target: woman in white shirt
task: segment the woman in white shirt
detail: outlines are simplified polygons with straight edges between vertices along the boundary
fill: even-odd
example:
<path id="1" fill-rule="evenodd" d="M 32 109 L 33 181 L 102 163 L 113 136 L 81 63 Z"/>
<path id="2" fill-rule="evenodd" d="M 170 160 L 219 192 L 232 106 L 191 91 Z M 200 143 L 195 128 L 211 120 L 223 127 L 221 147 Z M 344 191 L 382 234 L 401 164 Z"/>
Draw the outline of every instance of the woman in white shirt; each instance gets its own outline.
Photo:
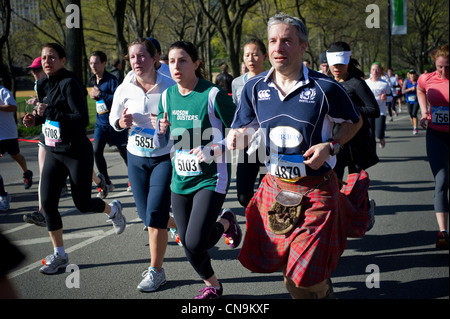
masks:
<path id="1" fill-rule="evenodd" d="M 139 37 L 129 45 L 127 57 L 134 73 L 129 81 L 125 81 L 116 89 L 110 116 L 110 124 L 118 131 L 130 128 L 127 147 L 128 165 L 128 174 L 139 217 L 141 218 L 148 230 L 150 253 L 150 266 L 142 275 L 143 279 L 138 286 L 139 290 L 147 292 L 154 291 L 166 282 L 165 273 L 162 266 L 168 240 L 167 226 L 169 220 L 170 198 L 170 185 L 172 168 L 170 157 L 171 144 L 159 149 L 154 147 L 153 143 L 154 127 L 152 123 L 152 114 L 157 114 L 160 97 L 163 91 L 174 84 L 173 80 L 156 72 L 155 68 L 156 56 L 156 50 L 151 41 Z"/>
<path id="2" fill-rule="evenodd" d="M 391 90 L 389 84 L 385 81 L 381 79 L 382 71 L 381 66 L 378 62 L 374 62 L 371 67 L 370 73 L 371 77 L 365 81 L 373 93 L 380 109 L 380 117 L 370 119 L 371 124 L 375 129 L 375 135 L 378 140 L 380 148 L 384 148 L 385 144 L 386 113 L 386 104 L 388 95 L 391 95 Z"/>

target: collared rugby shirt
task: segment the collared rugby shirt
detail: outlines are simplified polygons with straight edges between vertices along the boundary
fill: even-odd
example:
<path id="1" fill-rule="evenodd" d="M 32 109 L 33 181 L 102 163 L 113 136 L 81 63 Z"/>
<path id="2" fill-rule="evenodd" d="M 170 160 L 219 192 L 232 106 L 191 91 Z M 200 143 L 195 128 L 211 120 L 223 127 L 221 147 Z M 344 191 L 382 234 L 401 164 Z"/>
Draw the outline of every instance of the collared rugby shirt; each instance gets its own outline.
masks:
<path id="1" fill-rule="evenodd" d="M 320 73 L 308 69 L 304 66 L 301 78 L 286 96 L 282 95 L 273 81 L 273 68 L 269 71 L 260 74 L 248 80 L 243 89 L 240 101 L 232 124 L 232 128 L 248 127 L 261 128 L 264 135 L 267 156 L 274 154 L 283 155 L 301 155 L 312 146 L 325 141 L 331 137 L 334 124 L 346 122 L 355 123 L 359 122 L 359 111 L 354 105 L 343 87 L 332 79 Z M 306 165 L 306 175 L 311 176 L 321 175 L 334 167 L 336 160 L 335 156 L 329 156 L 323 166 L 317 170 L 313 170 Z"/>

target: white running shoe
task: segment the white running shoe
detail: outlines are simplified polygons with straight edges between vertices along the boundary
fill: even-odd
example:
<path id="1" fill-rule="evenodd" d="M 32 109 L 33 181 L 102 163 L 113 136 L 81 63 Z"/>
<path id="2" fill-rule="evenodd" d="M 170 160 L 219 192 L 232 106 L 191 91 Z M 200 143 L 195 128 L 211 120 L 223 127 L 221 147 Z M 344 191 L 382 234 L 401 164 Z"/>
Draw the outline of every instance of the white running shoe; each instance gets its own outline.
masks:
<path id="1" fill-rule="evenodd" d="M 55 254 L 51 254 L 46 257 L 46 258 L 42 260 L 43 265 L 45 265 L 40 268 L 40 273 L 47 274 L 53 274 L 57 273 L 59 269 L 65 269 L 69 264 L 69 262 L 68 255 L 64 256 L 65 257 Z"/>
<path id="2" fill-rule="evenodd" d="M 164 268 L 162 268 L 161 272 L 158 272 L 156 268 L 152 267 L 150 267 L 145 271 L 144 271 L 142 275 L 143 279 L 137 287 L 140 291 L 145 292 L 152 292 L 156 290 L 167 282 L 166 280 Z"/>
<path id="3" fill-rule="evenodd" d="M 124 230 L 126 226 L 126 219 L 124 215 L 123 217 L 122 210 L 122 206 L 121 202 L 117 200 L 113 200 L 109 205 L 117 208 L 117 210 L 116 214 L 112 217 L 110 217 L 111 222 L 112 220 L 114 230 L 116 234 L 121 234 Z"/>

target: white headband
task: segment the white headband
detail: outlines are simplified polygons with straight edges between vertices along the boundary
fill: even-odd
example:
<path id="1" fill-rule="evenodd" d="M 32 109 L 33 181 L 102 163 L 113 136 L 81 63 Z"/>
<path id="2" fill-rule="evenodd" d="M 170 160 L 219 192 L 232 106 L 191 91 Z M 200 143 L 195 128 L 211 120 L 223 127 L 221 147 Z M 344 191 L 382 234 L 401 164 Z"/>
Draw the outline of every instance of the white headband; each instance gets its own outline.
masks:
<path id="1" fill-rule="evenodd" d="M 328 64 L 330 66 L 337 64 L 349 64 L 350 59 L 352 51 L 329 52 L 328 51 L 326 52 Z"/>

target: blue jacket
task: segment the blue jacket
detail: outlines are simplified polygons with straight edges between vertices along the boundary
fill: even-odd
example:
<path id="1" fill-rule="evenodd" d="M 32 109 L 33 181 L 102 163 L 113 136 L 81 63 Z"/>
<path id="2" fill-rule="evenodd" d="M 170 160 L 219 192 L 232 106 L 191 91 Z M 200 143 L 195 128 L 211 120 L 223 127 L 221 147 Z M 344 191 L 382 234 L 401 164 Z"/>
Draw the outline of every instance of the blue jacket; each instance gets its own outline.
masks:
<path id="1" fill-rule="evenodd" d="M 102 100 L 105 102 L 108 112 L 101 114 L 97 114 L 97 124 L 104 125 L 110 125 L 109 120 L 109 116 L 112 105 L 115 90 L 116 90 L 119 85 L 117 78 L 113 75 L 105 70 L 102 78 L 98 84 L 96 82 L 96 77 L 95 75 L 90 78 L 88 82 L 88 86 L 92 87 L 96 85 L 101 92 L 100 96 L 95 98 L 96 102 Z"/>

